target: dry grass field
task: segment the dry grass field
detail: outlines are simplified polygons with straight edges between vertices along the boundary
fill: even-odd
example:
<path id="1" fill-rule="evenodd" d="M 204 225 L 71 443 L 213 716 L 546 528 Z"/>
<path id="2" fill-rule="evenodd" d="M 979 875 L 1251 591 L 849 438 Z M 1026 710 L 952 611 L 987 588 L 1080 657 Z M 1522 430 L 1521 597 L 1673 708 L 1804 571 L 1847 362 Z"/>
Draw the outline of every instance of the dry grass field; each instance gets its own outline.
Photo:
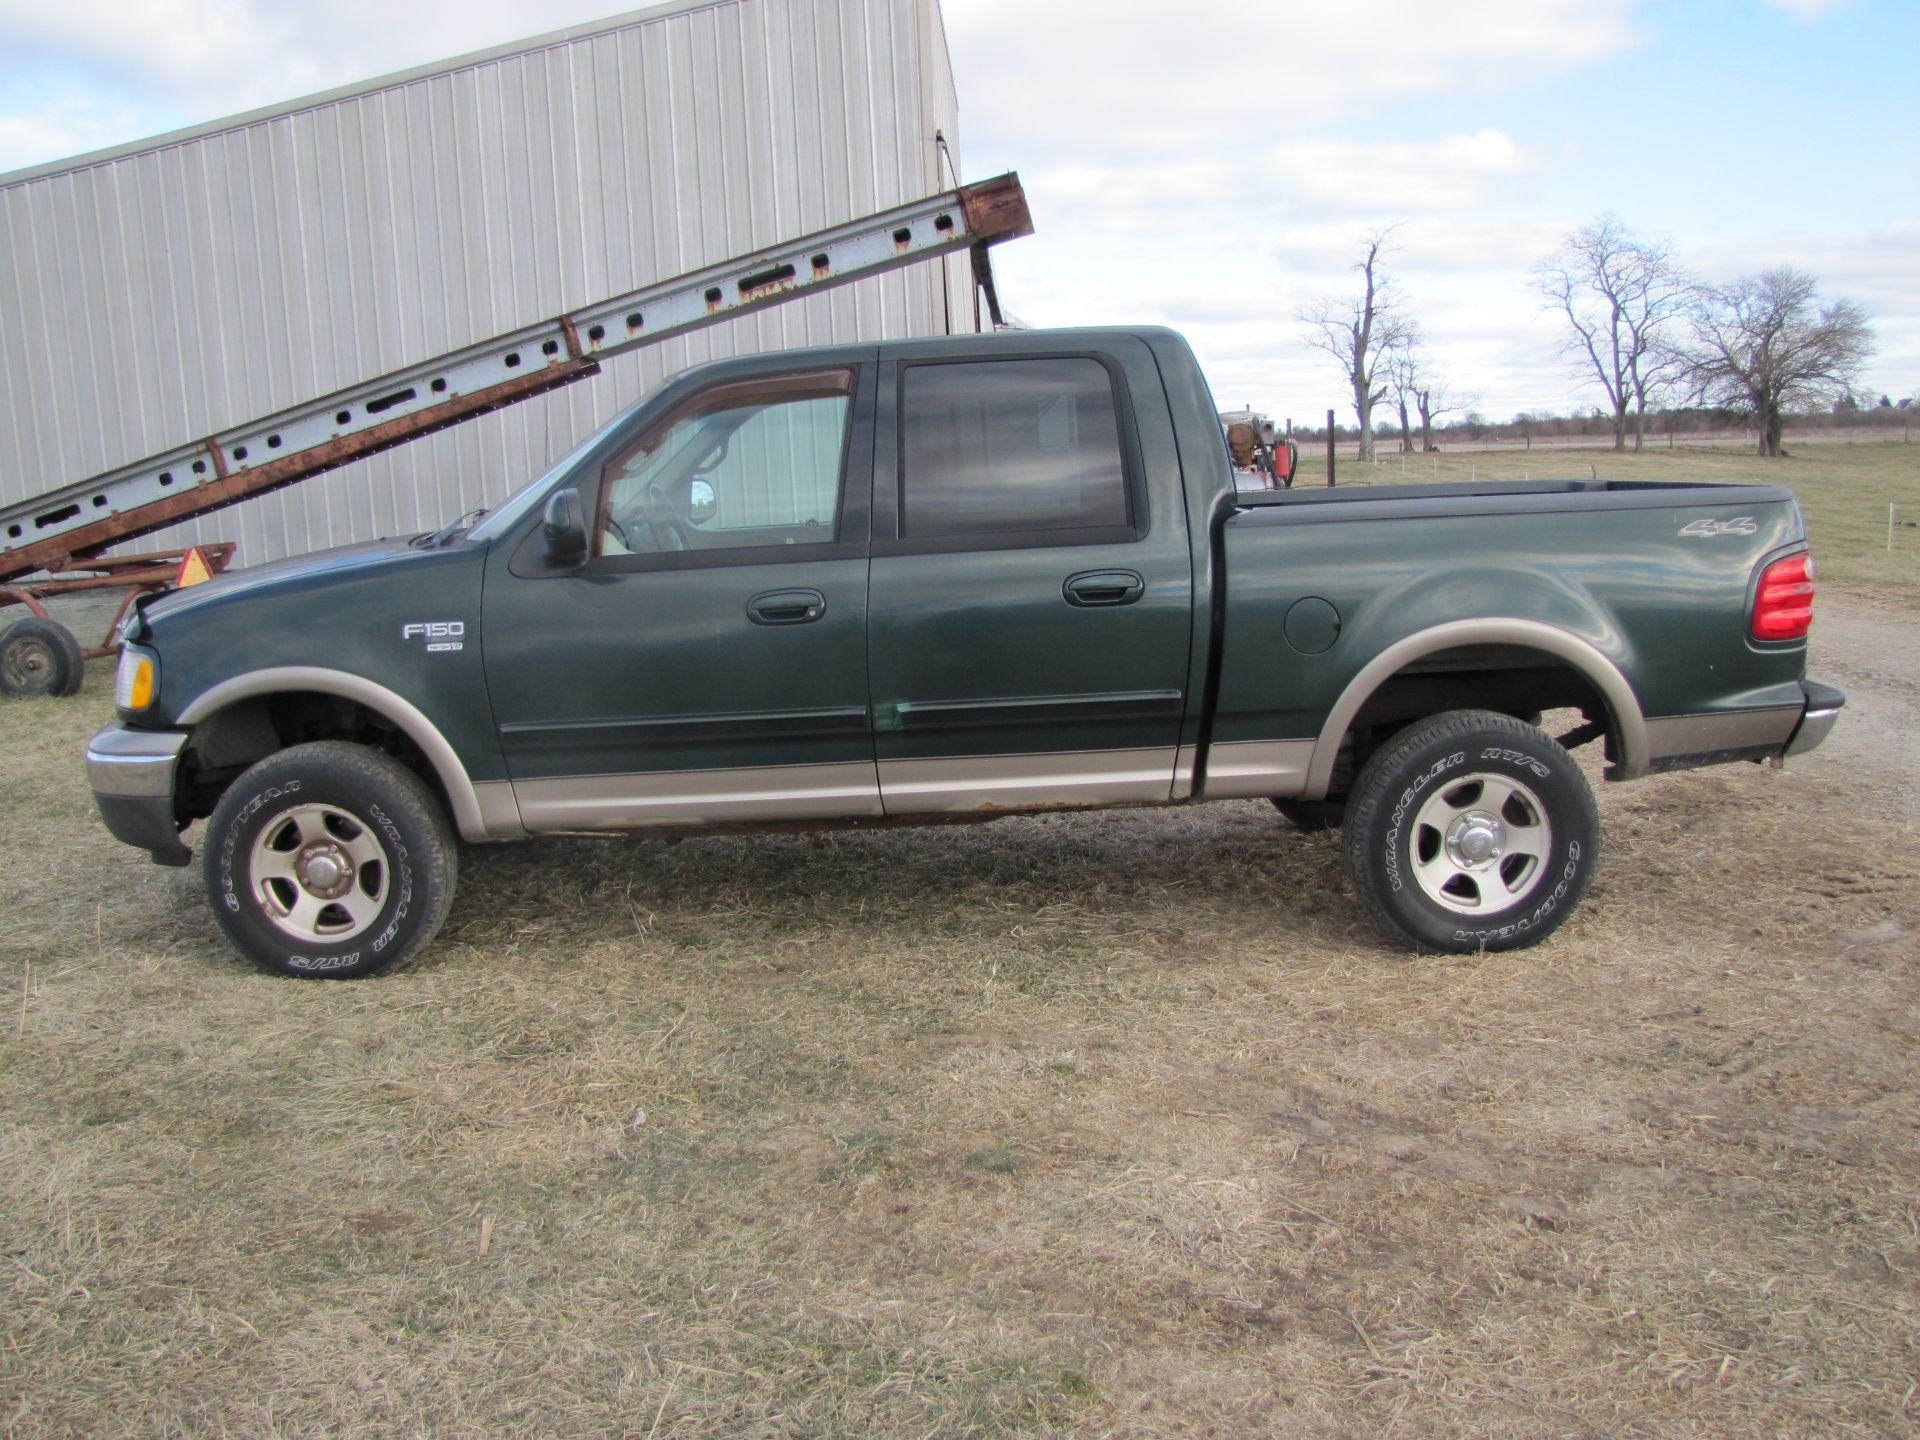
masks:
<path id="1" fill-rule="evenodd" d="M 1920 1426 L 1920 860 L 1910 757 L 1890 770 L 1840 743 L 1783 773 L 1743 765 L 1604 790 L 1602 871 L 1582 914 L 1540 949 L 1499 957 L 1412 958 L 1359 922 L 1330 838 L 1297 836 L 1257 803 L 855 836 L 552 843 L 464 853 L 461 895 L 443 938 L 408 970 L 362 984 L 288 983 L 254 973 L 222 943 L 191 873 L 155 869 L 99 829 L 78 768 L 78 747 L 109 710 L 101 666 L 76 701 L 0 703 L 0 773 L 9 856 L 0 873 L 0 1434 L 12 1436 L 1603 1436 L 1911 1434 Z M 1796 461 L 1828 573 L 1850 581 L 1863 616 L 1836 665 L 1879 677 L 1864 736 L 1895 736 L 1920 688 L 1920 656 L 1881 652 L 1912 632 L 1915 543 L 1897 574 L 1860 544 L 1873 506 L 1847 486 L 1916 485 L 1914 450 L 1864 479 Z M 1665 474 L 1730 467 L 1681 455 Z"/>

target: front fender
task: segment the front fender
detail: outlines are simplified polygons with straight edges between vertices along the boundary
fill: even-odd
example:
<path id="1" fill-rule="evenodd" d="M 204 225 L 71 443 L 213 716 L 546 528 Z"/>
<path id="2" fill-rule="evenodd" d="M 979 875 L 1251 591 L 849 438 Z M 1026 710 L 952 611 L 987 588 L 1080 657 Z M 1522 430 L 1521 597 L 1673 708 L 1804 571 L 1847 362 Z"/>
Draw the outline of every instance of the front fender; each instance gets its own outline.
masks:
<path id="1" fill-rule="evenodd" d="M 525 836 L 510 785 L 504 782 L 474 783 L 453 745 L 419 708 L 389 688 L 352 673 L 312 666 L 284 666 L 249 672 L 223 681 L 200 693 L 181 710 L 177 724 L 190 727 L 241 701 L 278 694 L 313 693 L 330 695 L 353 701 L 382 716 L 408 736 L 434 767 L 461 838 L 473 842 Z"/>

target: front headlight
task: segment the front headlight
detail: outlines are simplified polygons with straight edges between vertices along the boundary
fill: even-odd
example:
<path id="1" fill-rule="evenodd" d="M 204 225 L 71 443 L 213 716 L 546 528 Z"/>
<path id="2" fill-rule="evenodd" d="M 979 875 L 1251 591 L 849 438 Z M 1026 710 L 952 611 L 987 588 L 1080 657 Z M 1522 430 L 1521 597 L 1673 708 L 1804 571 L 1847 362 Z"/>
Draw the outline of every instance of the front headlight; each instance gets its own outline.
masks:
<path id="1" fill-rule="evenodd" d="M 139 712 L 149 707 L 157 694 L 157 657 L 149 651 L 130 645 L 122 645 L 115 683 L 115 706 L 123 712 Z"/>

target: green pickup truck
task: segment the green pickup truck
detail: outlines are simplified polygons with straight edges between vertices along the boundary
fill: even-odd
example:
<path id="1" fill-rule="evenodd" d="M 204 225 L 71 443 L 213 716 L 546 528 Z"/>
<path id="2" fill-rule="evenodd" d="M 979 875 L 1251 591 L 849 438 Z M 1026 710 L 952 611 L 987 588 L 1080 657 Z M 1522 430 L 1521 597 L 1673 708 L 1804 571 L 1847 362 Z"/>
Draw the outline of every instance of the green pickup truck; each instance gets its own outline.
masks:
<path id="1" fill-rule="evenodd" d="M 238 947 L 267 969 L 298 976 L 363 976 L 407 958 L 431 940 L 453 901 L 457 845 L 556 834 L 937 822 L 1063 809 L 1269 798 L 1297 825 L 1343 827 L 1346 864 L 1363 907 L 1405 945 L 1448 953 L 1525 947 L 1564 923 L 1590 884 L 1599 851 L 1593 794 L 1568 749 L 1599 741 L 1612 780 L 1721 761 L 1779 759 L 1821 743 L 1844 697 L 1804 678 L 1813 576 L 1801 514 L 1789 491 L 1773 487 L 1571 481 L 1237 493 L 1216 410 L 1192 353 L 1171 331 L 1103 329 L 1023 332 L 771 354 L 716 363 L 674 378 L 480 523 L 248 569 L 145 602 L 126 625 L 113 723 L 88 742 L 86 766 L 106 826 L 165 865 L 190 862 L 182 831 L 205 819 L 203 869 L 213 911 Z M 1581 714 L 1557 740 L 1537 727 L 1545 712 Z"/>

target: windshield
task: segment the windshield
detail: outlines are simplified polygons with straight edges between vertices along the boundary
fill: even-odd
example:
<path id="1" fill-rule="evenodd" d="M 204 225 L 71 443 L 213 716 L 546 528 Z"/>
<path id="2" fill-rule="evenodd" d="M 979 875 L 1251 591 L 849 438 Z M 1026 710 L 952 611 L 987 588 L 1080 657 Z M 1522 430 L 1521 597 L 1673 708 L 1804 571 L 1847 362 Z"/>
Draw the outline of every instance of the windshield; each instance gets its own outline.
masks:
<path id="1" fill-rule="evenodd" d="M 632 414 L 633 406 L 624 409 L 582 441 L 540 477 L 518 491 L 466 535 L 469 540 L 490 541 L 510 529 L 539 502 L 548 485 L 570 470 L 587 454 Z"/>

